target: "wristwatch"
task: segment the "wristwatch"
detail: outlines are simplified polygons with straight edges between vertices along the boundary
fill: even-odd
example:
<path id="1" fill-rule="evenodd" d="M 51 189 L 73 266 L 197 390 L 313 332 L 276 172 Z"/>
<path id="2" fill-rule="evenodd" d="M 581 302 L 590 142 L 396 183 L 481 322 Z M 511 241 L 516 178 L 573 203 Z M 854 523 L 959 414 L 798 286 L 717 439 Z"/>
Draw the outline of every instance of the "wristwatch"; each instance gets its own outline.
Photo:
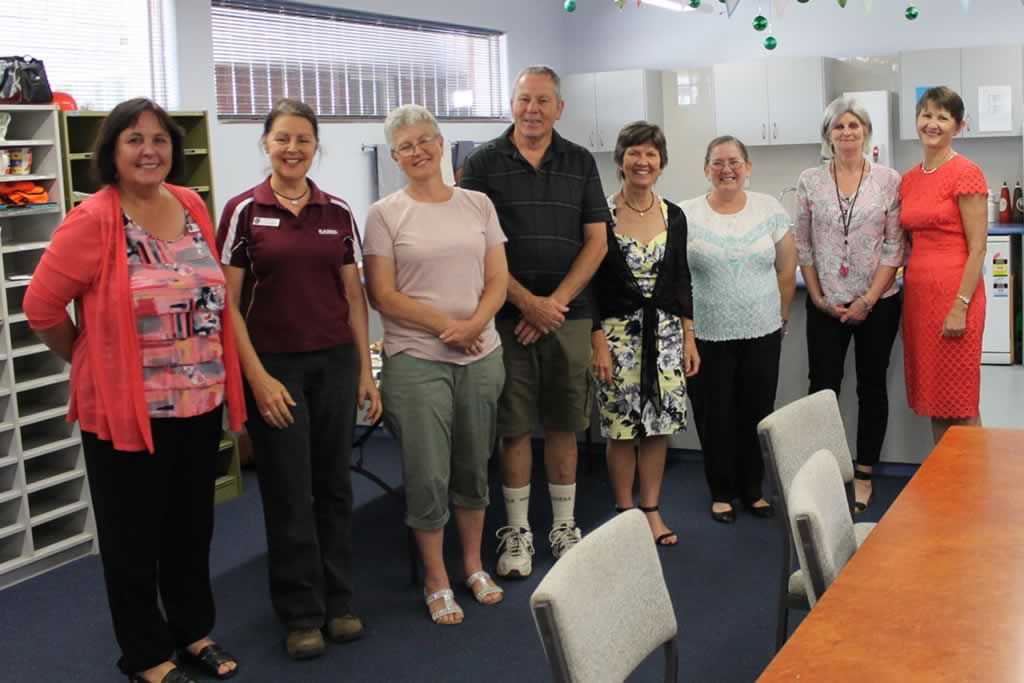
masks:
<path id="1" fill-rule="evenodd" d="M 965 306 L 969 306 L 971 300 L 970 297 L 960 294 L 958 294 L 957 297 L 959 300 L 965 304 Z"/>

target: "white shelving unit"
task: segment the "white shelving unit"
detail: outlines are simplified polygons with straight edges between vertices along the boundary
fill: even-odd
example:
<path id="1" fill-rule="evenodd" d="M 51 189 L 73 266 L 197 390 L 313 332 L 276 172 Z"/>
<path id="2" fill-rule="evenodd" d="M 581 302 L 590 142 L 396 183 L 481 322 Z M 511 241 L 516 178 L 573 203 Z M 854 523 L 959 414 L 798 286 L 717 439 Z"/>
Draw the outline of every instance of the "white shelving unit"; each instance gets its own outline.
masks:
<path id="1" fill-rule="evenodd" d="M 96 551 L 95 528 L 78 426 L 65 421 L 69 397 L 70 367 L 40 343 L 31 330 L 21 306 L 30 278 L 53 233 L 66 215 L 58 113 L 54 107 L 41 105 L 0 105 L 0 110 L 13 116 L 5 139 L 0 141 L 0 148 L 31 147 L 34 154 L 31 176 L 0 175 L 0 184 L 28 180 L 44 186 L 49 194 L 50 203 L 19 208 L 0 208 L 0 322 L 0 543 L 0 589 Z"/>

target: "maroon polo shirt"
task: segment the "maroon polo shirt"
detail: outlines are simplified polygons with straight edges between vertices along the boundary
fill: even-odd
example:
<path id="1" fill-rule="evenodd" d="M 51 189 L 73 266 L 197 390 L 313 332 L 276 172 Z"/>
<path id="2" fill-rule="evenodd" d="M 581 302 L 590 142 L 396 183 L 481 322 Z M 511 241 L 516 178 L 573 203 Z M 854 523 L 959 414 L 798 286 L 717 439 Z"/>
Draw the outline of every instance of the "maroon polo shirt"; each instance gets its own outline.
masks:
<path id="1" fill-rule="evenodd" d="M 348 321 L 348 308 L 341 272 L 342 265 L 354 263 L 357 246 L 355 221 L 346 202 L 322 191 L 308 178 L 311 197 L 297 217 L 278 203 L 267 178 L 263 183 L 231 199 L 223 211 L 217 236 L 222 263 L 244 269 L 246 274 L 241 295 L 240 308 L 254 347 L 258 352 L 301 352 L 325 349 L 354 340 Z"/>

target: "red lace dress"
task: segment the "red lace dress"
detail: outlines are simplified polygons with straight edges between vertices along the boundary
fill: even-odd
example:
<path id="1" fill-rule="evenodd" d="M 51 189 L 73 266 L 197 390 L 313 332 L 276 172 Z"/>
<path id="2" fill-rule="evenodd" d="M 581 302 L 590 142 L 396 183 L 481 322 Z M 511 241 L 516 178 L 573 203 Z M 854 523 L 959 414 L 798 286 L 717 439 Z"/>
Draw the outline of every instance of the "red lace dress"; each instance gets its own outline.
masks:
<path id="1" fill-rule="evenodd" d="M 958 339 L 948 339 L 941 336 L 942 325 L 956 299 L 968 253 L 967 244 L 957 199 L 962 194 L 987 194 L 987 184 L 979 166 L 959 155 L 941 165 L 934 173 L 924 174 L 919 164 L 903 176 L 899 192 L 901 202 L 900 225 L 913 239 L 905 274 L 903 325 L 905 380 L 909 406 L 918 414 L 941 418 L 977 417 L 979 410 L 980 368 L 986 303 L 983 281 L 980 277 L 968 308 L 965 336 Z"/>

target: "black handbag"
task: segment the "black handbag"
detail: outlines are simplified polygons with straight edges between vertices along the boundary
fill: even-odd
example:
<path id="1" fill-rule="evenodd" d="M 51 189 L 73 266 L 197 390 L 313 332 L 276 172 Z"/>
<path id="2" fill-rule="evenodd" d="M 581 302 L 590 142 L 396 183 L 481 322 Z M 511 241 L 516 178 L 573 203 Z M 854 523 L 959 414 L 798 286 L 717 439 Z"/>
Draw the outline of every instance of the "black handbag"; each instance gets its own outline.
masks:
<path id="1" fill-rule="evenodd" d="M 0 104 L 45 104 L 52 102 L 53 96 L 43 62 L 28 56 L 9 56 L 0 58 Z"/>

